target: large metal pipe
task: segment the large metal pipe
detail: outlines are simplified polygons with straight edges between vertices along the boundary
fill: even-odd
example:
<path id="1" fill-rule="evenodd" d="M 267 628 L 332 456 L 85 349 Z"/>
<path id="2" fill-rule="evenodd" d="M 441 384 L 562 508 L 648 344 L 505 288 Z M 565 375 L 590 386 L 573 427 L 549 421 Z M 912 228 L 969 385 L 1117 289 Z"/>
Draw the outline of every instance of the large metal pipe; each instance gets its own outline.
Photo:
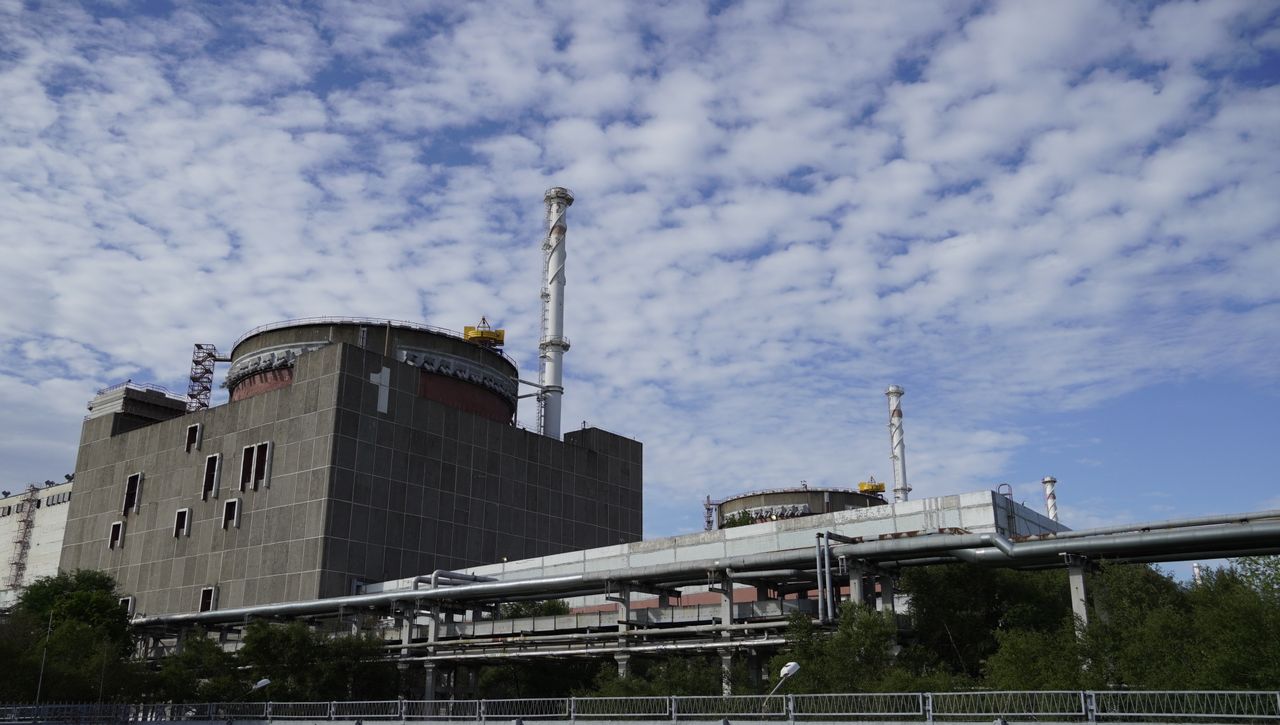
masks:
<path id="1" fill-rule="evenodd" d="M 901 399 L 905 391 L 900 385 L 890 385 L 885 393 L 888 398 L 890 414 L 890 424 L 891 460 L 893 468 L 894 482 L 894 501 L 899 502 L 904 502 L 908 500 L 911 489 L 907 482 L 905 458 L 905 448 L 901 404 Z"/>
<path id="2" fill-rule="evenodd" d="M 1119 533 L 1160 530 L 1192 527 L 1216 524 L 1241 523 L 1254 522 L 1280 518 L 1280 508 L 1255 512 L 1227 514 L 1219 514 L 1185 518 L 1083 529 L 1059 532 L 1050 536 L 1057 539 L 1087 537 Z"/>
<path id="3" fill-rule="evenodd" d="M 957 558 L 974 563 L 1002 563 L 1017 561 L 1053 560 L 1065 554 L 1134 558 L 1146 556 L 1156 557 L 1174 554 L 1194 554 L 1200 551 L 1257 548 L 1260 543 L 1274 541 L 1280 534 L 1280 521 L 1239 524 L 1224 524 L 1197 528 L 1101 535 L 1087 538 L 1046 539 L 1013 543 L 998 537 L 991 542 L 996 546 L 979 548 L 965 547 L 951 551 Z"/>
<path id="4" fill-rule="evenodd" d="M 566 211 L 574 200 L 572 193 L 563 187 L 551 187 L 544 194 L 548 232 L 543 244 L 544 260 L 544 284 L 541 294 L 543 303 L 541 339 L 539 345 L 540 354 L 539 433 L 557 439 L 561 437 L 561 400 L 563 393 L 563 356 L 570 346 L 564 334 L 564 312 Z"/>
<path id="5" fill-rule="evenodd" d="M 1172 530 L 1041 539 L 1014 543 L 997 534 L 934 534 L 833 546 L 833 555 L 874 562 L 933 563 L 942 555 L 980 564 L 1035 566 L 1060 564 L 1063 553 L 1137 560 L 1180 554 L 1197 559 L 1205 552 L 1265 550 L 1280 538 L 1280 520 L 1222 524 Z M 614 580 L 667 582 L 697 572 L 732 570 L 746 577 L 754 570 L 804 565 L 810 556 L 816 558 L 816 570 L 821 571 L 821 543 L 812 554 L 805 548 L 751 555 L 637 567 L 585 574 L 510 581 L 476 583 L 438 589 L 406 590 L 203 612 L 134 618 L 133 625 L 172 625 L 242 621 L 253 616 L 294 616 L 335 612 L 344 607 L 377 607 L 400 601 L 483 601 L 527 594 L 544 594 L 551 599 L 565 592 L 603 591 Z"/>
<path id="6" fill-rule="evenodd" d="M 836 606 L 836 595 L 833 591 L 833 583 L 831 571 L 831 556 L 829 532 L 823 532 L 823 546 L 824 584 L 826 592 L 827 611 L 829 619 L 833 620 L 837 620 L 839 616 L 839 612 Z"/>
<path id="7" fill-rule="evenodd" d="M 462 583 L 491 582 L 498 580 L 496 578 L 462 573 L 449 570 L 437 569 L 430 575 L 422 575 L 412 578 L 412 589 L 417 590 L 421 582 L 430 582 L 430 589 L 437 589 L 442 582 L 449 585 L 456 585 Z"/>

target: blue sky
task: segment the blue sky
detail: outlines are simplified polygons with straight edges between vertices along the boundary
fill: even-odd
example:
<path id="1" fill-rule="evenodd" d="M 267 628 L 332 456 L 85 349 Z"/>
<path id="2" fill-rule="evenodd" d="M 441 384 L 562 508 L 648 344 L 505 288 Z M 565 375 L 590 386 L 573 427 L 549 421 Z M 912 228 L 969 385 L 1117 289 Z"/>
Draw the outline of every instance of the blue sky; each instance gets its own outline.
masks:
<path id="1" fill-rule="evenodd" d="M 699 529 L 702 497 L 798 484 L 852 485 L 870 475 L 889 480 L 886 385 L 904 385 L 909 474 L 917 497 L 1012 484 L 1018 499 L 1040 506 L 1039 478 L 1056 475 L 1064 522 L 1076 527 L 1280 506 L 1280 283 L 1280 7 L 1262 2 L 1113 3 L 1083 0 L 1066 3 L 339 3 L 273 4 L 0 3 L 0 481 L 8 488 L 72 471 L 83 406 L 97 388 L 131 377 L 183 390 L 192 342 L 229 343 L 262 322 L 321 314 L 413 319 L 456 330 L 485 316 L 508 329 L 508 350 L 531 378 L 536 369 L 542 190 L 564 184 L 578 196 L 569 214 L 565 420 L 600 425 L 646 443 L 646 533 L 656 536 Z"/>

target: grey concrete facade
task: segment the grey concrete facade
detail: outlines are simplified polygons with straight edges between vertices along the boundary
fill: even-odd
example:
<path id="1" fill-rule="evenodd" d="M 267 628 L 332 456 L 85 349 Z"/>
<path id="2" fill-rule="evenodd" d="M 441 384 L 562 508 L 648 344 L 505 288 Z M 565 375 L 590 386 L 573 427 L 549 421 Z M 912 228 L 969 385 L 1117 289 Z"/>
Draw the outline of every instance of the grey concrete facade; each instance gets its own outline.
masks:
<path id="1" fill-rule="evenodd" d="M 76 495 L 70 504 L 60 568 L 96 568 L 115 574 L 123 591 L 134 596 L 137 613 L 191 612 L 200 608 L 202 590 L 216 586 L 216 609 L 349 594 L 360 584 L 428 573 L 435 569 L 478 565 L 640 540 L 642 529 L 642 446 L 637 442 L 593 428 L 568 434 L 563 443 L 421 397 L 419 368 L 348 344 L 337 342 L 298 356 L 290 385 L 237 401 L 121 432 L 115 413 L 89 418 L 84 424 L 76 468 Z M 204 494 L 206 466 L 210 456 L 218 456 L 216 488 Z M 141 473 L 135 504 L 125 509 L 130 476 Z M 228 501 L 239 500 L 237 517 L 224 525 Z M 197 445 L 188 452 L 189 427 L 197 425 Z M 113 523 L 121 523 L 119 546 L 111 547 Z M 186 531 L 177 526 L 178 511 L 188 510 Z"/>

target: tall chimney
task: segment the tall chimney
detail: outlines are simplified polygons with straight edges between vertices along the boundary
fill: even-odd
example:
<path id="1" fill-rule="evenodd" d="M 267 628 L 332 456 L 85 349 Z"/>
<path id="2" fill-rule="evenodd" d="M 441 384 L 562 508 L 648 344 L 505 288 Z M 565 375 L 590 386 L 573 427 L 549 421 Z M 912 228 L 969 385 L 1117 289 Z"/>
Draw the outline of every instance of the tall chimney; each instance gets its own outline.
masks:
<path id="1" fill-rule="evenodd" d="M 1053 476 L 1046 476 L 1042 480 L 1046 505 L 1047 514 L 1049 518 L 1055 522 L 1058 522 L 1058 513 L 1055 490 L 1057 481 Z"/>
<path id="2" fill-rule="evenodd" d="M 893 467 L 894 483 L 893 493 L 895 502 L 906 502 L 911 489 L 907 482 L 905 459 L 905 446 L 903 438 L 901 399 L 905 391 L 901 386 L 891 384 L 886 392 L 889 403 L 890 417 L 891 459 Z"/>
<path id="3" fill-rule="evenodd" d="M 561 438 L 561 400 L 563 393 L 563 356 L 570 346 L 563 333 L 564 311 L 566 210 L 575 200 L 570 191 L 561 187 L 552 187 L 545 192 L 544 199 L 548 224 L 548 233 L 543 244 L 545 270 L 541 296 L 543 301 L 541 338 L 539 346 L 540 354 L 539 433 L 557 439 Z"/>

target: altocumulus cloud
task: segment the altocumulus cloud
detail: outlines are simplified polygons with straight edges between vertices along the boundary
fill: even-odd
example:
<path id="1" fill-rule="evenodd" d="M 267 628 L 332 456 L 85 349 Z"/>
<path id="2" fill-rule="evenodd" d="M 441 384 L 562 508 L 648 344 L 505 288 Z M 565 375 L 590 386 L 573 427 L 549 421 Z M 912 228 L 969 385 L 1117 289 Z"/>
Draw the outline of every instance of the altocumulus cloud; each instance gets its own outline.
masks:
<path id="1" fill-rule="evenodd" d="M 487 314 L 508 328 L 511 352 L 535 369 L 541 190 L 562 183 L 579 193 L 570 215 L 567 421 L 588 420 L 646 441 L 650 534 L 698 527 L 700 496 L 808 482 L 846 485 L 872 471 L 886 475 L 882 388 L 891 381 L 908 386 L 915 486 L 923 495 L 988 485 L 1029 438 L 1016 421 L 1039 411 L 1089 408 L 1104 396 L 1164 381 L 1236 376 L 1274 385 L 1280 344 L 1276 275 L 1280 267 L 1280 98 L 1276 7 L 1256 2 L 1079 3 L 555 3 L 195 5 L 133 13 L 127 4 L 0 5 L 0 275 L 0 479 L 14 484 L 71 470 L 81 407 L 97 387 L 131 376 L 181 387 L 192 341 L 229 341 L 260 322 L 326 313 L 417 319 L 456 329 Z"/>

